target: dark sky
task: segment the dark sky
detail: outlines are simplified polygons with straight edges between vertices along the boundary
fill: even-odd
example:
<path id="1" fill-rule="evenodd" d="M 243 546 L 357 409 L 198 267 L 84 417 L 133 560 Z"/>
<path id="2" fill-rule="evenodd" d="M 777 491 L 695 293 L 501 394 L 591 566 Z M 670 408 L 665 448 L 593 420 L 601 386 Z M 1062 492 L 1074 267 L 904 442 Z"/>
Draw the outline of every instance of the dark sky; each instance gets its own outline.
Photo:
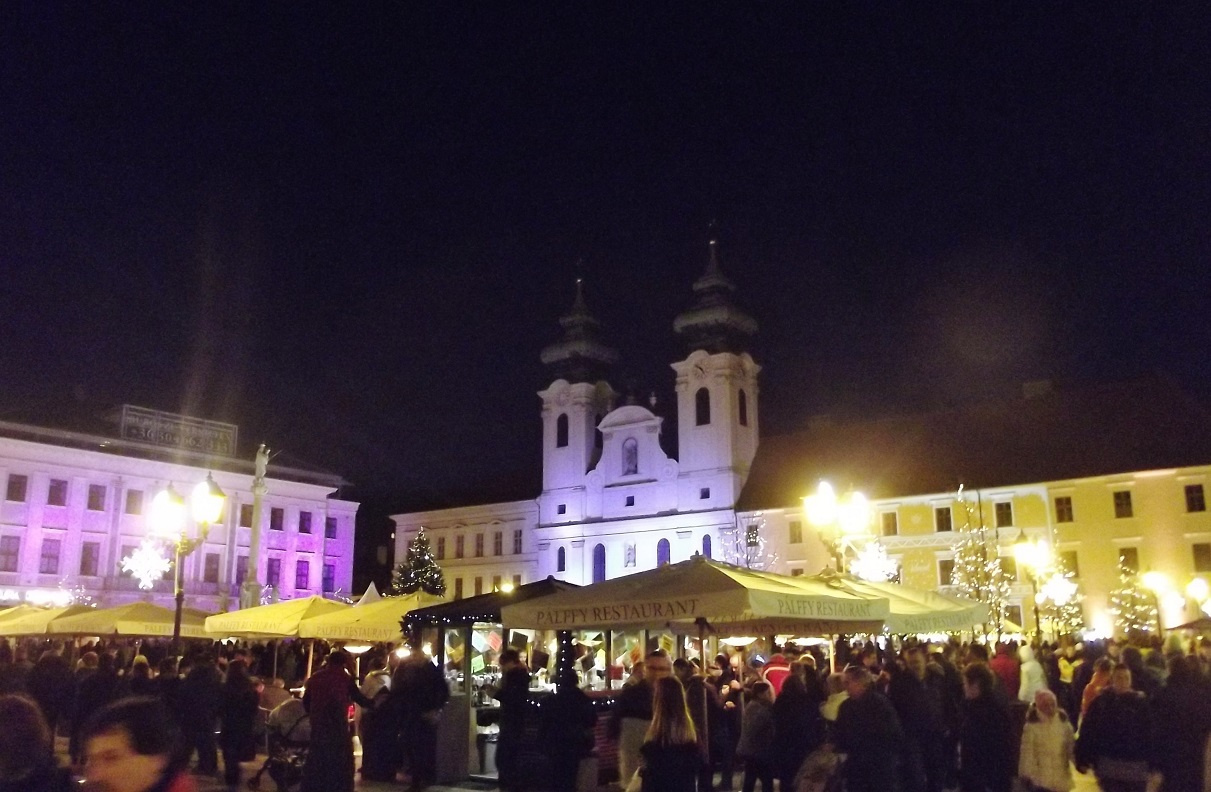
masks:
<path id="1" fill-rule="evenodd" d="M 761 329 L 763 433 L 790 430 L 817 412 L 871 414 L 1015 393 L 1024 380 L 1103 381 L 1160 369 L 1201 393 L 1208 387 L 1211 154 L 1211 60 L 1207 4 L 836 3 L 560 4 L 53 3 L 6 3 L 0 17 L 0 418 L 54 424 L 125 402 L 237 422 L 249 457 L 258 440 L 345 475 L 375 510 L 538 494 L 540 349 L 555 339 L 581 258 L 589 302 L 623 356 L 619 382 L 659 393 L 667 410 L 677 347 L 670 326 L 705 263 L 708 222 L 718 219 L 724 264 Z"/>

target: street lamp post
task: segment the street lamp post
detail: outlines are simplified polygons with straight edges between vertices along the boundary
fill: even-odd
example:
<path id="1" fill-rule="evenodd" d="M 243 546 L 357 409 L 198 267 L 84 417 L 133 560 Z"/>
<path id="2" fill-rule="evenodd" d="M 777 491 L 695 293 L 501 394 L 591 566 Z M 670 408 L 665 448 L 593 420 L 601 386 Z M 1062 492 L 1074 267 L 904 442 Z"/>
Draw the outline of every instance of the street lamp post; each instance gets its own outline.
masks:
<path id="1" fill-rule="evenodd" d="M 1043 542 L 1031 542 L 1023 536 L 1014 546 L 1015 557 L 1019 563 L 1027 568 L 1032 590 L 1032 607 L 1035 625 L 1035 634 L 1038 639 L 1042 639 L 1039 600 L 1039 577 L 1050 564 L 1051 558 L 1049 547 Z"/>
<path id="2" fill-rule="evenodd" d="M 869 526 L 871 518 L 871 509 L 868 499 L 860 492 L 852 491 L 839 498 L 830 484 L 821 480 L 815 493 L 804 498 L 804 511 L 808 522 L 821 531 L 829 533 L 839 573 L 845 574 L 846 568 L 846 551 L 854 540 L 869 537 Z"/>
<path id="3" fill-rule="evenodd" d="M 180 656 L 180 633 L 184 602 L 184 586 L 182 562 L 207 539 L 210 526 L 220 518 L 225 501 L 225 495 L 208 472 L 206 479 L 198 484 L 191 493 L 190 502 L 193 517 L 199 528 L 197 538 L 191 539 L 185 536 L 186 508 L 184 499 L 170 484 L 153 498 L 149 518 L 151 530 L 157 536 L 173 546 L 175 562 L 174 569 L 174 589 L 175 609 L 171 651 L 173 656 Z"/>

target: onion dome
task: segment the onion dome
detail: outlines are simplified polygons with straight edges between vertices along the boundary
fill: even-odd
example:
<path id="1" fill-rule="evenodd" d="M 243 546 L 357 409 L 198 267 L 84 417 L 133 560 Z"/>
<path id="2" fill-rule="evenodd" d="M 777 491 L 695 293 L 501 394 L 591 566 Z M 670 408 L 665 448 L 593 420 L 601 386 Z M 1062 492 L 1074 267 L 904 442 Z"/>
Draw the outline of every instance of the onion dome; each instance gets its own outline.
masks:
<path id="1" fill-rule="evenodd" d="M 594 382 L 605 379 L 605 374 L 618 357 L 616 350 L 606 345 L 599 338 L 600 322 L 590 314 L 583 297 L 583 278 L 576 278 L 576 295 L 572 308 L 559 320 L 564 332 L 561 339 L 543 349 L 540 356 L 541 362 L 550 369 L 555 378 L 562 378 L 571 383 Z"/>
<path id="2" fill-rule="evenodd" d="M 759 327 L 754 319 L 734 304 L 732 295 L 736 287 L 724 274 L 719 263 L 717 239 L 713 238 L 709 242 L 710 254 L 706 272 L 692 285 L 696 298 L 693 306 L 676 317 L 673 326 L 675 333 L 684 340 L 691 351 L 701 349 L 713 354 L 723 352 L 739 353 L 745 351 Z"/>

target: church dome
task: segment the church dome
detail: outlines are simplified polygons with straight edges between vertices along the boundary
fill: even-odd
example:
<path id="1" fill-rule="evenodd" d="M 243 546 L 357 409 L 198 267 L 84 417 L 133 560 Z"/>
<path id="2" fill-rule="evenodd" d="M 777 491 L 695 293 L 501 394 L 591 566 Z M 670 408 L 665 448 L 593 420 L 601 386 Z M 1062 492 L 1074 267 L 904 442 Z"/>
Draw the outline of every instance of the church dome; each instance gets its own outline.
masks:
<path id="1" fill-rule="evenodd" d="M 711 353 L 745 351 L 758 329 L 756 321 L 733 303 L 732 296 L 736 286 L 723 272 L 719 263 L 717 239 L 711 238 L 710 243 L 710 255 L 706 270 L 692 286 L 696 297 L 694 305 L 676 317 L 673 325 L 675 333 L 684 340 L 691 351 L 701 349 Z"/>
<path id="2" fill-rule="evenodd" d="M 610 366 L 617 360 L 617 352 L 600 340 L 600 322 L 589 312 L 583 296 L 583 282 L 581 278 L 576 279 L 576 295 L 573 305 L 559 321 L 564 331 L 561 339 L 543 349 L 540 355 L 541 362 L 550 368 L 554 377 L 564 379 L 571 383 L 584 382 L 593 382 L 603 379 Z"/>

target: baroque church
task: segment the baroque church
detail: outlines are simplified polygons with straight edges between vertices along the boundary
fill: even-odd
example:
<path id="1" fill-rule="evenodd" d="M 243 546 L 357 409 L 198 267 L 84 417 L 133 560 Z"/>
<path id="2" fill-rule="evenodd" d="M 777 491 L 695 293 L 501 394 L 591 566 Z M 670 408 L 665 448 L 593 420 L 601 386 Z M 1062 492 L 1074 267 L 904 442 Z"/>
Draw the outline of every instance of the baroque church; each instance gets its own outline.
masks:
<path id="1" fill-rule="evenodd" d="M 724 559 L 735 558 L 740 534 L 736 506 L 758 448 L 758 366 L 747 351 L 758 324 L 733 302 L 734 285 L 720 267 L 717 240 L 711 239 L 706 270 L 694 283 L 692 307 L 675 317 L 672 329 L 686 349 L 686 357 L 671 364 L 675 379 L 678 459 L 667 455 L 660 442 L 663 418 L 637 403 L 622 404 L 608 376 L 618 354 L 602 340 L 599 321 L 589 312 L 579 280 L 573 306 L 560 320 L 563 335 L 540 353 L 552 380 L 540 393 L 542 425 L 542 492 L 534 499 L 396 515 L 396 557 L 402 560 L 408 544 L 423 527 L 447 580 L 448 596 L 462 598 L 551 576 L 577 584 L 593 583 L 701 555 Z"/>

